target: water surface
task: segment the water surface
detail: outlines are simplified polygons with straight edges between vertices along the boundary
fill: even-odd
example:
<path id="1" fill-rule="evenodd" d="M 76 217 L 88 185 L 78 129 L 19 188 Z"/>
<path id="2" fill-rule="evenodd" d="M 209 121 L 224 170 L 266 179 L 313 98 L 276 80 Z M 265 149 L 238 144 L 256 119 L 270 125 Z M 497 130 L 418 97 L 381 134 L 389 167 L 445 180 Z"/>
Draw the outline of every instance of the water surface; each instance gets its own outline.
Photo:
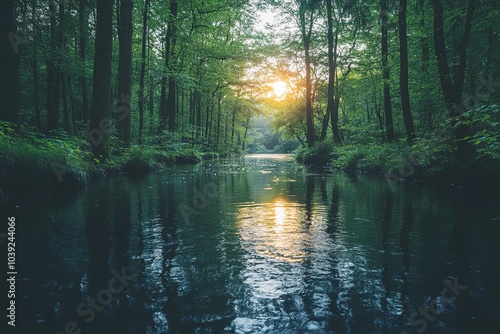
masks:
<path id="1" fill-rule="evenodd" d="M 414 183 L 394 183 L 382 178 L 311 169 L 298 164 L 288 155 L 253 155 L 233 160 L 207 161 L 195 166 L 179 166 L 141 178 L 117 176 L 93 184 L 80 196 L 20 203 L 18 220 L 18 322 L 24 333 L 60 333 L 70 321 L 85 333 L 391 333 L 426 331 L 430 333 L 494 333 L 500 331 L 500 196 Z M 121 292 L 107 293 L 113 270 L 121 273 L 123 269 L 133 277 Z M 455 278 L 457 297 L 450 288 L 443 296 L 443 291 Z M 92 298 L 97 304 L 94 317 L 90 316 Z"/>

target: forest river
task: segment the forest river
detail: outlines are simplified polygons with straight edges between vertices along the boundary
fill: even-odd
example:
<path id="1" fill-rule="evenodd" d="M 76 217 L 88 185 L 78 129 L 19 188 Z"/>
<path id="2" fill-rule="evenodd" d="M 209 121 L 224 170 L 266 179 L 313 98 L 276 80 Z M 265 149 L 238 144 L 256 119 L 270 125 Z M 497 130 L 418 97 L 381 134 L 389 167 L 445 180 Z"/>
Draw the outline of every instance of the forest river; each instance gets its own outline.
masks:
<path id="1" fill-rule="evenodd" d="M 194 166 L 177 166 L 143 177 L 114 176 L 92 184 L 82 194 L 19 203 L 17 222 L 17 327 L 24 333 L 240 333 L 500 333 L 500 195 L 413 182 L 394 182 L 382 177 L 312 169 L 296 163 L 291 155 L 248 155 L 241 158 L 203 162 Z"/>

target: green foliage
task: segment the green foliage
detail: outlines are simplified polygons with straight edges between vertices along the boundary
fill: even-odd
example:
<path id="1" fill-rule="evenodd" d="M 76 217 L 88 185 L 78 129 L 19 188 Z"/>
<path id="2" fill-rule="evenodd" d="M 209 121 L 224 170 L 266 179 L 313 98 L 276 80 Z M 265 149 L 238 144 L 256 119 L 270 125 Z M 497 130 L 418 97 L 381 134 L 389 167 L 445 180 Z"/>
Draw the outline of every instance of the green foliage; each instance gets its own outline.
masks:
<path id="1" fill-rule="evenodd" d="M 351 171 L 358 171 L 389 175 L 400 179 L 415 178 L 429 178 L 445 174 L 457 166 L 458 162 L 455 153 L 455 147 L 452 141 L 441 140 L 437 135 L 419 139 L 410 147 L 405 141 L 379 144 L 375 143 L 363 145 L 358 144 L 340 145 L 334 145 L 329 142 L 323 142 L 312 148 L 301 148 L 296 153 L 296 160 L 312 165 L 325 165 L 329 164 L 336 169 Z"/>
<path id="2" fill-rule="evenodd" d="M 0 126 L 0 166 L 0 183 L 7 188 L 30 187 L 40 187 L 55 186 L 60 183 L 66 186 L 72 186 L 84 185 L 88 180 L 93 168 L 91 162 L 87 159 L 90 155 L 78 147 L 78 141 L 74 139 L 55 137 L 46 138 L 22 128 L 20 137 L 14 135 L 11 126 L 3 122 Z"/>
<path id="3" fill-rule="evenodd" d="M 309 165 L 322 166 L 330 164 L 332 161 L 333 156 L 332 152 L 333 142 L 328 141 L 317 143 L 314 147 L 310 148 L 304 147 L 301 148 L 297 151 L 296 156 L 297 161 L 302 162 Z"/>
<path id="4" fill-rule="evenodd" d="M 163 145 L 134 145 L 128 149 L 116 146 L 113 151 L 115 154 L 106 159 L 95 157 L 88 149 L 88 144 L 77 137 L 73 137 L 61 132 L 55 134 L 51 137 L 44 137 L 29 129 L 21 128 L 19 135 L 14 132 L 14 127 L 11 123 L 0 122 L 0 187 L 9 192 L 22 188 L 43 190 L 50 187 L 57 188 L 76 188 L 83 187 L 93 177 L 101 177 L 107 174 L 125 171 L 132 174 L 145 173 L 175 163 L 198 163 L 202 158 L 200 152 L 182 143 L 170 142 Z M 214 157 L 218 154 L 213 152 L 206 155 Z"/>
<path id="5" fill-rule="evenodd" d="M 464 122 L 472 128 L 473 135 L 467 138 L 467 141 L 473 145 L 477 153 L 477 158 L 482 158 L 494 160 L 500 163 L 500 105 L 496 104 L 491 105 L 486 105 L 473 109 L 465 114 L 467 120 Z"/>

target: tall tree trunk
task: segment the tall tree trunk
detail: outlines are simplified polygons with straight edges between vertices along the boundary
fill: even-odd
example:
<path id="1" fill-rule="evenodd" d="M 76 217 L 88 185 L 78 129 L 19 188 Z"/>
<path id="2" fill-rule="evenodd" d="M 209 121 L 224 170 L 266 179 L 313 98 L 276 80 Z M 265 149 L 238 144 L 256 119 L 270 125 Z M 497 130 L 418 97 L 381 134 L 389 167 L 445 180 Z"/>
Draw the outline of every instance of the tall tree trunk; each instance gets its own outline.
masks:
<path id="1" fill-rule="evenodd" d="M 0 120 L 6 121 L 19 124 L 19 90 L 18 67 L 17 43 L 18 38 L 16 34 L 16 25 L 15 4 L 15 0 L 2 0 L 0 6 L 0 31 L 2 43 L 0 41 L 0 57 L 3 61 L 0 65 L 0 80 L 2 83 L 0 90 L 0 99 L 2 103 L 0 110 Z"/>
<path id="2" fill-rule="evenodd" d="M 55 9 L 55 3 L 52 1 L 49 2 L 50 20 L 50 44 L 51 54 L 48 61 L 47 68 L 47 117 L 46 132 L 52 131 L 58 128 L 59 114 L 59 81 L 58 70 L 57 66 L 58 62 L 58 55 L 57 57 L 58 49 Z"/>
<path id="3" fill-rule="evenodd" d="M 400 0 L 399 19 L 399 29 L 400 51 L 400 84 L 402 108 L 403 115 L 408 141 L 411 142 L 415 137 L 413 120 L 411 111 L 409 89 L 408 83 L 409 79 L 408 68 L 408 57 L 407 34 L 406 20 L 407 0 Z"/>
<path id="4" fill-rule="evenodd" d="M 222 98 L 221 93 L 219 93 L 217 99 L 217 125 L 216 146 L 219 151 L 220 149 L 220 144 L 221 126 L 222 110 L 221 106 Z"/>
<path id="5" fill-rule="evenodd" d="M 39 97 L 39 93 L 38 60 L 38 54 L 36 44 L 33 48 L 32 58 L 30 63 L 32 72 L 33 84 L 34 112 L 35 110 L 34 118 L 34 122 L 36 127 L 38 131 L 43 131 L 41 119 L 41 114 Z M 32 10 L 31 15 L 34 32 L 38 29 L 35 22 L 35 19 L 37 7 L 37 1 L 33 0 L 31 3 L 31 8 Z"/>
<path id="6" fill-rule="evenodd" d="M 97 21 L 95 47 L 94 69 L 93 74 L 93 93 L 92 106 L 90 118 L 90 126 L 89 139 L 96 157 L 102 156 L 104 158 L 108 157 L 109 151 L 109 136 L 110 128 L 109 124 L 110 110 L 110 98 L 112 47 L 113 19 L 113 1 L 105 0 L 97 0 Z"/>
<path id="7" fill-rule="evenodd" d="M 79 79 L 81 88 L 82 98 L 82 105 L 81 120 L 85 123 L 88 119 L 89 110 L 88 93 L 87 80 L 85 71 L 86 55 L 87 26 L 88 25 L 87 18 L 87 0 L 79 0 L 79 48 L 80 58 L 82 62 L 84 70 L 82 72 Z"/>
<path id="8" fill-rule="evenodd" d="M 158 133 L 161 133 L 164 128 L 167 121 L 166 105 L 167 87 L 167 77 L 163 76 L 161 80 L 160 98 L 159 111 L 160 121 L 160 125 L 158 129 Z"/>
<path id="9" fill-rule="evenodd" d="M 455 74 L 455 81 L 454 81 L 449 67 L 444 32 L 444 14 L 443 5 L 441 0 L 433 0 L 434 16 L 434 43 L 440 80 L 444 98 L 453 129 L 455 137 L 457 141 L 457 146 L 460 154 L 464 153 L 468 146 L 464 140 L 470 133 L 470 128 L 461 121 L 463 112 L 462 97 L 465 76 L 466 64 L 466 50 L 471 30 L 473 17 L 475 6 L 475 0 L 469 0 L 465 31 L 459 46 L 459 63 L 456 67 Z"/>
<path id="10" fill-rule="evenodd" d="M 61 88 L 62 96 L 63 110 L 64 130 L 68 133 L 70 133 L 70 121 L 68 103 L 68 95 L 65 76 L 61 74 Z"/>
<path id="11" fill-rule="evenodd" d="M 165 68 L 167 72 L 162 78 L 160 105 L 160 118 L 161 116 L 160 130 L 165 129 L 168 121 L 169 131 L 172 124 L 175 129 L 175 80 L 172 73 L 171 62 L 175 41 L 176 27 L 177 5 L 176 0 L 171 0 L 170 5 L 170 10 L 167 30 L 165 38 Z M 167 94 L 167 80 L 168 82 L 168 97 Z"/>
<path id="12" fill-rule="evenodd" d="M 323 142 L 326 138 L 327 134 L 328 126 L 330 119 L 330 114 L 327 110 L 323 117 L 322 126 L 320 137 L 320 142 Z"/>
<path id="13" fill-rule="evenodd" d="M 304 43 L 305 45 L 305 53 L 306 75 L 306 112 L 307 134 L 307 138 L 308 146 L 310 147 L 314 146 L 315 140 L 314 128 L 313 117 L 312 94 L 311 71 L 311 66 L 310 49 L 309 51 L 310 46 L 310 42 L 308 41 Z"/>
<path id="14" fill-rule="evenodd" d="M 249 127 L 250 123 L 251 116 L 249 114 L 248 116 L 245 125 L 245 130 L 242 143 L 242 151 L 245 152 L 246 148 L 246 141 Z"/>
<path id="15" fill-rule="evenodd" d="M 139 135 L 139 143 L 142 143 L 143 139 L 144 119 L 144 103 L 145 79 L 146 57 L 146 48 L 148 25 L 148 16 L 150 4 L 150 0 L 145 0 L 143 15 L 142 40 L 141 61 L 140 83 L 139 88 Z"/>
<path id="16" fill-rule="evenodd" d="M 313 14 L 312 9 L 307 9 L 307 5 L 304 0 L 300 0 L 299 3 L 299 19 L 305 58 L 306 76 L 306 97 L 305 95 L 306 103 L 306 134 L 308 146 L 310 147 L 314 146 L 315 140 L 313 116 L 312 93 L 311 64 L 310 47 L 313 22 Z M 306 11 L 310 11 L 309 23 L 306 19 Z"/>
<path id="17" fill-rule="evenodd" d="M 59 21 L 58 44 L 59 51 L 58 60 L 58 83 L 60 87 L 63 109 L 64 130 L 69 133 L 69 111 L 68 106 L 66 85 L 65 74 L 62 70 L 63 64 L 63 59 L 62 55 L 65 50 L 66 45 L 65 36 L 65 5 L 62 0 L 59 4 Z"/>
<path id="18" fill-rule="evenodd" d="M 201 125 L 202 115 L 201 96 L 201 92 L 198 90 L 195 91 L 196 95 L 196 111 L 197 109 L 196 116 L 196 138 L 198 138 L 200 137 Z"/>
<path id="19" fill-rule="evenodd" d="M 390 142 L 394 140 L 394 134 L 392 112 L 391 98 L 390 87 L 390 72 L 388 62 L 388 11 L 387 0 L 381 0 L 381 10 L 382 32 L 382 61 L 383 75 L 384 97 L 384 106 L 386 127 L 387 139 Z"/>
<path id="20" fill-rule="evenodd" d="M 154 82 L 153 77 L 151 74 L 149 77 L 149 110 L 150 130 L 150 134 L 151 136 L 154 132 L 154 90 Z"/>
<path id="21" fill-rule="evenodd" d="M 74 133 L 75 127 L 76 115 L 76 111 L 75 94 L 72 89 L 72 82 L 71 77 L 68 73 L 67 78 L 67 84 L 69 95 L 71 115 L 71 121 L 69 129 L 70 134 Z"/>
<path id="22" fill-rule="evenodd" d="M 34 117 L 36 128 L 40 131 L 42 131 L 41 113 L 40 109 L 39 94 L 39 89 L 38 66 L 38 59 L 37 48 L 35 47 L 34 49 L 33 58 L 31 62 L 32 71 L 33 79 L 33 83 L 34 105 L 35 113 Z"/>
<path id="23" fill-rule="evenodd" d="M 232 113 L 231 130 L 231 145 L 235 144 L 234 143 L 235 126 L 235 122 L 236 118 L 237 110 L 236 108 L 233 108 Z"/>
<path id="24" fill-rule="evenodd" d="M 172 74 L 175 68 L 174 59 L 177 31 L 177 0 L 171 0 L 170 5 L 170 19 L 168 28 L 167 33 L 167 46 L 166 50 L 167 56 L 166 63 L 169 70 L 168 90 L 168 94 L 166 104 L 166 110 L 168 117 L 168 125 L 169 131 L 175 131 L 176 125 L 176 85 L 175 76 Z"/>
<path id="25" fill-rule="evenodd" d="M 430 93 L 427 84 L 429 72 L 430 56 L 430 49 L 428 37 L 425 33 L 426 31 L 426 0 L 420 0 L 418 8 L 420 19 L 419 25 L 422 36 L 420 39 L 421 49 L 421 74 L 420 72 L 421 80 L 421 87 L 420 108 L 420 112 L 424 115 L 426 124 L 430 129 L 432 126 L 432 102 L 429 95 Z"/>
<path id="26" fill-rule="evenodd" d="M 328 31 L 327 35 L 328 41 L 328 58 L 329 74 L 328 89 L 327 108 L 327 112 L 330 116 L 333 134 L 334 143 L 341 144 L 341 139 L 338 124 L 338 108 L 334 108 L 335 88 L 335 82 L 337 67 L 336 61 L 337 57 L 338 35 L 339 26 L 337 21 L 337 28 L 334 41 L 333 30 L 333 15 L 332 0 L 326 0 Z"/>
<path id="27" fill-rule="evenodd" d="M 428 38 L 427 36 L 423 35 L 420 40 L 421 46 L 421 55 L 422 67 L 422 71 L 425 75 L 428 71 L 429 64 L 430 58 L 430 54 Z M 422 32 L 425 30 L 425 19 L 426 15 L 425 8 L 425 0 L 420 0 L 419 8 L 420 12 L 420 23 L 419 21 L 420 28 Z"/>
<path id="28" fill-rule="evenodd" d="M 130 146 L 131 140 L 131 86 L 132 64 L 132 20 L 133 4 L 132 0 L 121 0 L 120 9 L 119 42 L 119 65 L 117 114 L 116 112 L 117 119 L 118 137 L 127 147 Z"/>

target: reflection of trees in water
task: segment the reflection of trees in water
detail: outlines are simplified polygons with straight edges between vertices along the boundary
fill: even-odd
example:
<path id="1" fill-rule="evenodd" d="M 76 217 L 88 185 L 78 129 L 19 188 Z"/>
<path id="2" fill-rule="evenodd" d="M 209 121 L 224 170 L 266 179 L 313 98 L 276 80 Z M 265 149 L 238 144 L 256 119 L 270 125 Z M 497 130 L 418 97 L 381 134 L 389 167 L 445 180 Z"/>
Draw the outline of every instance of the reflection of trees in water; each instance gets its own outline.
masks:
<path id="1" fill-rule="evenodd" d="M 408 277 L 411 270 L 410 243 L 410 233 L 414 218 L 414 214 L 412 204 L 412 198 L 410 195 L 410 198 L 405 200 L 405 203 L 403 215 L 403 223 L 401 229 L 399 238 L 402 258 L 402 268 L 400 274 L 402 283 L 401 290 L 401 296 L 400 298 L 403 311 L 398 324 L 401 330 L 407 321 L 409 313 L 411 315 L 412 309 L 408 297 L 408 293 L 410 289 L 410 283 Z"/>
<path id="2" fill-rule="evenodd" d="M 88 297 L 95 298 L 101 289 L 106 288 L 111 277 L 109 263 L 111 250 L 109 208 L 109 182 L 104 182 L 99 186 L 99 191 L 95 192 L 95 197 L 87 198 L 86 225 L 87 223 L 87 235 L 89 251 L 89 270 L 88 274 L 89 286 Z M 102 313 L 97 313 L 95 319 L 88 326 L 89 329 L 104 329 L 110 327 L 109 319 L 105 318 Z"/>
<path id="3" fill-rule="evenodd" d="M 130 272 L 129 266 L 130 262 L 129 250 L 130 248 L 130 235 L 132 230 L 131 211 L 131 203 L 130 184 L 127 182 L 122 182 L 122 179 L 118 179 L 119 185 L 116 185 L 121 195 L 117 198 L 113 208 L 115 212 L 114 223 L 114 239 L 115 261 L 114 268 L 119 271 L 123 268 L 127 268 L 127 272 Z M 119 300 L 119 302 L 116 317 L 114 320 L 116 332 L 126 333 L 128 326 L 128 315 L 130 312 L 130 302 L 126 293 L 122 292 L 114 296 Z"/>

